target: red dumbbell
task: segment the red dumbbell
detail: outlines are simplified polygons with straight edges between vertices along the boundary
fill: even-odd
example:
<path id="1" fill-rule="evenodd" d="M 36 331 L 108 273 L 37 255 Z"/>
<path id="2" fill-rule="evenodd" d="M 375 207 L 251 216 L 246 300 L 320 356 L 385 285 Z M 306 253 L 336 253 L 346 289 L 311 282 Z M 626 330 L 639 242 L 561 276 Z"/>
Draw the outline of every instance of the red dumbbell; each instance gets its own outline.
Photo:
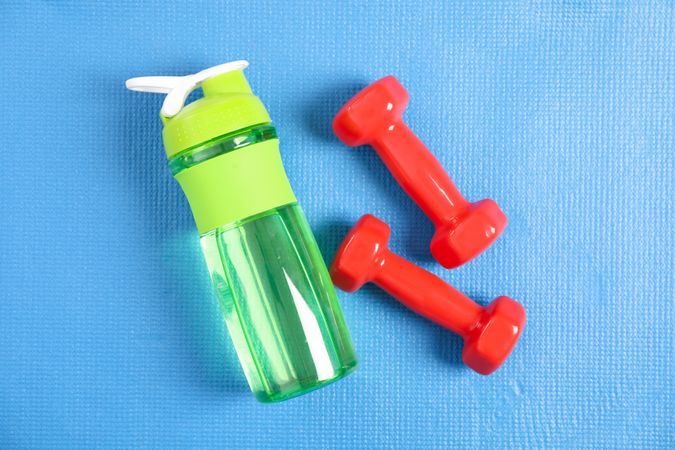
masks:
<path id="1" fill-rule="evenodd" d="M 403 189 L 418 205 L 437 227 L 429 248 L 433 256 L 445 268 L 455 268 L 476 257 L 495 241 L 507 224 L 507 218 L 496 203 L 491 198 L 470 204 L 460 193 L 438 161 L 402 120 L 402 113 L 408 104 L 410 95 L 394 76 L 388 76 L 366 87 L 343 106 L 334 119 L 333 129 L 338 138 L 349 146 L 372 145 L 389 170 Z"/>
<path id="2" fill-rule="evenodd" d="M 526 321 L 525 310 L 520 304 L 505 296 L 498 297 L 487 307 L 483 308 L 441 279 L 395 254 L 387 248 L 390 232 L 388 225 L 372 215 L 364 215 L 354 226 L 345 238 L 334 259 L 330 269 L 332 279 L 337 287 L 348 292 L 354 292 L 367 282 L 373 282 L 415 312 L 462 336 L 465 342 L 462 361 L 477 372 L 484 375 L 492 373 L 503 363 L 518 341 Z"/>

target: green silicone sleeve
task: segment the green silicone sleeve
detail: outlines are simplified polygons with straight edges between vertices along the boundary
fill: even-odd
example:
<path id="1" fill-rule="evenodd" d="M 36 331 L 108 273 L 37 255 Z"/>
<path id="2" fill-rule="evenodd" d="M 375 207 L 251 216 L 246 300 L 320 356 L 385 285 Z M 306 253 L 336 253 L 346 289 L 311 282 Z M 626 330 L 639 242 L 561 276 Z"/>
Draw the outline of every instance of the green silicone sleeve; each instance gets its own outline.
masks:
<path id="1" fill-rule="evenodd" d="M 175 177 L 182 187 L 189 202 L 200 235 L 227 224 L 297 201 L 289 183 L 281 160 L 277 139 L 271 139 L 234 151 L 228 152 L 178 172 Z"/>

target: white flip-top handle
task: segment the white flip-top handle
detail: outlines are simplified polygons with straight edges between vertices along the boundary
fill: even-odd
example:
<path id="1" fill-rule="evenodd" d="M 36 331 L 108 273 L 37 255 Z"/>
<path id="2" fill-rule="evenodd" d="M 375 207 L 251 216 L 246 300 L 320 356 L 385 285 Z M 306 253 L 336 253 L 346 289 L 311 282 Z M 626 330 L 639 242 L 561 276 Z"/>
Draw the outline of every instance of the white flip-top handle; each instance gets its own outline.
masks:
<path id="1" fill-rule="evenodd" d="M 181 111 L 189 94 L 206 80 L 215 76 L 231 71 L 244 69 L 250 64 L 245 60 L 238 60 L 215 66 L 208 68 L 197 73 L 184 76 L 152 76 L 132 78 L 126 81 L 126 87 L 131 90 L 144 92 L 159 93 L 163 93 L 167 94 L 162 106 L 161 114 L 168 118 L 173 117 Z"/>

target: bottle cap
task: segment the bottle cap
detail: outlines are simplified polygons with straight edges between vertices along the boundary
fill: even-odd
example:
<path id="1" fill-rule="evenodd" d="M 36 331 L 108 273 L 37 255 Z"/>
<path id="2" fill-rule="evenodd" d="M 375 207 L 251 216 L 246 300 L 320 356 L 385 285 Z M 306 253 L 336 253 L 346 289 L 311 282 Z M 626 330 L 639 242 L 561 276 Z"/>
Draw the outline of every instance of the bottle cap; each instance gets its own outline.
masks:
<path id="1" fill-rule="evenodd" d="M 153 76 L 133 78 L 126 81 L 126 88 L 136 91 L 167 94 L 160 112 L 161 118 L 164 124 L 163 137 L 166 154 L 170 158 L 181 152 L 241 129 L 257 125 L 271 122 L 269 115 L 261 101 L 253 93 L 243 73 L 248 64 L 244 59 L 211 67 L 194 74 L 182 76 Z M 201 87 L 204 97 L 185 106 L 185 101 L 192 91 Z"/>

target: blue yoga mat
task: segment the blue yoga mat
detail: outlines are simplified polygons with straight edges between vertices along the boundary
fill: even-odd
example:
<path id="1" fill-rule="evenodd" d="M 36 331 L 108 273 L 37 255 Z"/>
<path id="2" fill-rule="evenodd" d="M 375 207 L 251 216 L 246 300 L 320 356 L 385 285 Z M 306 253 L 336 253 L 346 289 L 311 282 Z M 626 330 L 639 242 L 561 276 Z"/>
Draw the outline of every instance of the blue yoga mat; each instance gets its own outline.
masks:
<path id="1" fill-rule="evenodd" d="M 0 448 L 293 448 L 673 448 L 673 412 L 674 291 L 675 3 L 669 0 L 425 1 L 175 1 L 38 2 L 7 0 L 0 4 L 0 206 Z M 528 311 L 528 323 L 518 347 L 502 368 L 487 378 L 474 373 L 461 363 L 462 339 L 417 316 L 374 287 L 339 296 L 361 361 L 358 370 L 340 383 L 279 405 L 259 405 L 251 396 L 218 313 L 187 202 L 166 166 L 158 114 L 163 97 L 126 91 L 124 81 L 132 76 L 185 74 L 241 57 L 252 62 L 246 74 L 276 123 L 287 173 L 328 262 L 352 222 L 369 212 L 391 224 L 393 250 L 445 279 L 483 305 L 502 294 L 518 299 Z M 456 271 L 443 270 L 429 255 L 432 224 L 400 189 L 370 148 L 347 149 L 331 134 L 330 121 L 343 102 L 363 86 L 390 73 L 397 76 L 412 95 L 404 119 L 437 156 L 467 199 L 495 198 L 511 220 L 503 236 L 479 258 Z"/>

